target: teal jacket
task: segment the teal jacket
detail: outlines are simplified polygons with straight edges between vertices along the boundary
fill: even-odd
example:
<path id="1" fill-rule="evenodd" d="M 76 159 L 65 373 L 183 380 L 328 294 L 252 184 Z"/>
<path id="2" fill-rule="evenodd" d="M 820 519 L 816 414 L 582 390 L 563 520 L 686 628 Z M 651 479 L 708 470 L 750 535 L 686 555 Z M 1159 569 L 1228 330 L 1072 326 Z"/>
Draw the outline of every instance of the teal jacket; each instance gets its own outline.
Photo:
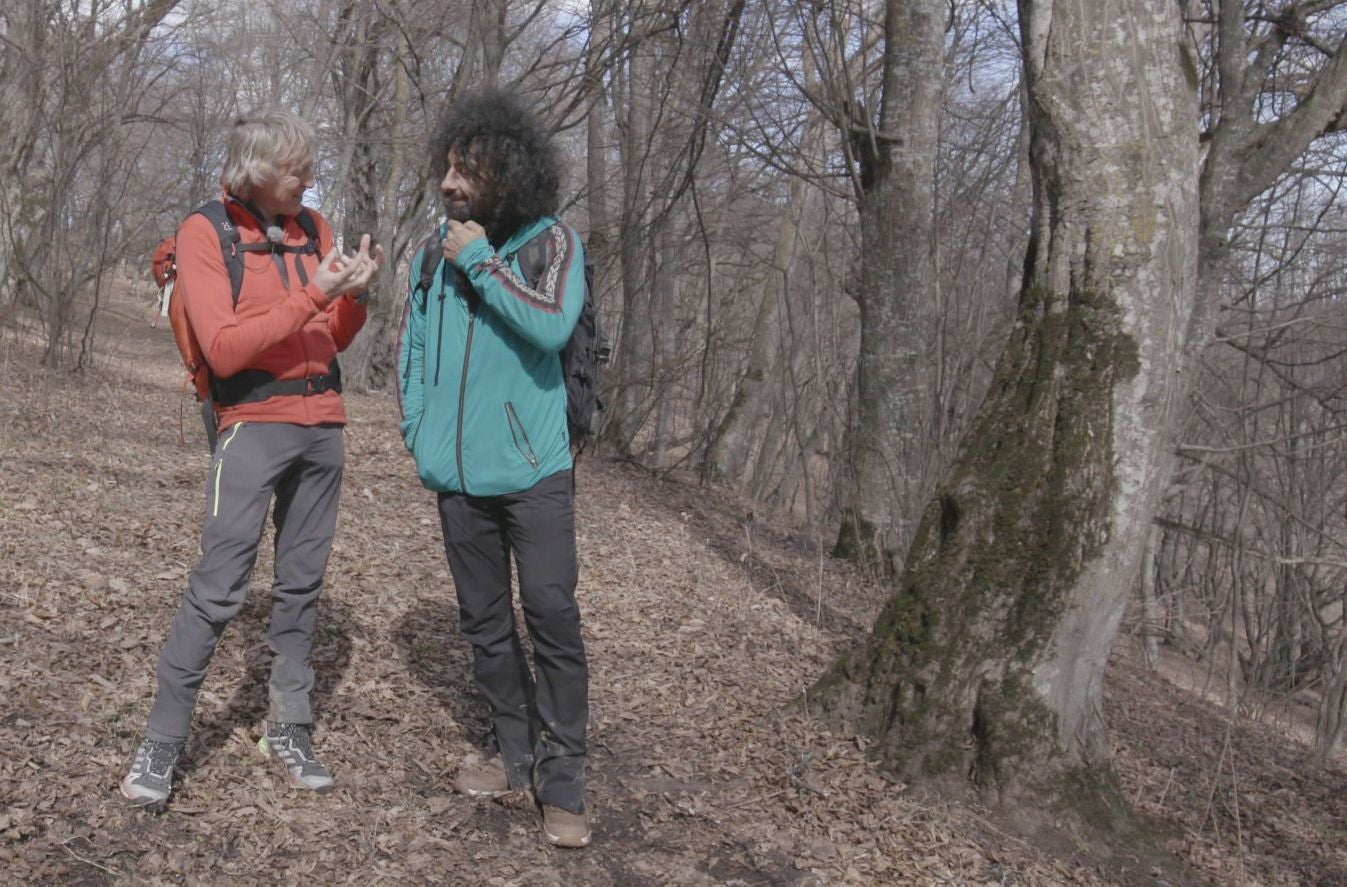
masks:
<path id="1" fill-rule="evenodd" d="M 583 243 L 575 230 L 548 215 L 516 233 L 496 251 L 484 237 L 467 244 L 452 265 L 442 258 L 428 292 L 419 291 L 421 251 L 413 259 L 399 343 L 401 428 L 405 443 L 413 455 L 422 484 L 430 490 L 488 496 L 524 491 L 549 475 L 572 467 L 564 385 L 559 356 L 581 313 L 585 292 Z M 524 282 L 516 255 L 535 236 L 546 237 L 547 258 L 540 281 Z"/>

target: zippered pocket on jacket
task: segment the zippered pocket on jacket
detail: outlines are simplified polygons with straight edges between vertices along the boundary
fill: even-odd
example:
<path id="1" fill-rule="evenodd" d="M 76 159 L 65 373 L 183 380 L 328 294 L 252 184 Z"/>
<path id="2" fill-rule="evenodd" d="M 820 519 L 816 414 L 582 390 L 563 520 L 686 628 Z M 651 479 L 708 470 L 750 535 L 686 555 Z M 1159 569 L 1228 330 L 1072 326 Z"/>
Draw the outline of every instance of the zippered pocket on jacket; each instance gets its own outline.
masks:
<path id="1" fill-rule="evenodd" d="M 539 462 L 529 439 L 527 433 L 514 408 L 512 402 L 505 402 L 505 408 L 513 439 L 517 448 L 535 470 L 539 467 Z"/>

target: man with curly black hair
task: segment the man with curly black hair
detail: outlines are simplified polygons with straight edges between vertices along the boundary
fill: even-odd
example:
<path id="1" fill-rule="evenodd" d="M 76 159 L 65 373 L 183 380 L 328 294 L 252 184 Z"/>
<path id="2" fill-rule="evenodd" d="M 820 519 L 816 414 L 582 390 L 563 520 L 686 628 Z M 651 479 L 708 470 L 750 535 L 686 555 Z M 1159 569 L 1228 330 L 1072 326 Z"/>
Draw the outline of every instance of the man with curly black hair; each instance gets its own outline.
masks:
<path id="1" fill-rule="evenodd" d="M 553 845 L 581 848 L 590 842 L 590 827 L 583 797 L 589 677 L 576 596 L 577 574 L 571 451 L 560 352 L 570 337 L 586 297 L 583 244 L 577 232 L 556 218 L 560 187 L 560 165 L 550 132 L 518 97 L 500 91 L 478 91 L 451 105 L 431 148 L 449 221 L 415 256 L 400 339 L 402 432 L 424 486 L 437 493 L 443 540 L 457 595 L 461 629 L 473 650 L 475 684 L 493 715 L 480 766 L 461 767 L 454 789 L 471 797 L 488 798 L 531 787 L 541 808 L 544 832 Z M 533 655 L 532 669 L 523 651 L 513 615 L 510 561 L 512 554 Z M 432 275 L 424 274 L 426 250 L 442 253 Z"/>

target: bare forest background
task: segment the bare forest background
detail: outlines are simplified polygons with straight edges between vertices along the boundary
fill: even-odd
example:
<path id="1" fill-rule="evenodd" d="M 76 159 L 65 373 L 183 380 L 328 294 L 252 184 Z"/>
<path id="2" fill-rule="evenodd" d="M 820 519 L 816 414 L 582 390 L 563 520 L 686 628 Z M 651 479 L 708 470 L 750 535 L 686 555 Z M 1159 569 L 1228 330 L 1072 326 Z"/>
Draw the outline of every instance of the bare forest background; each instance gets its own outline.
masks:
<path id="1" fill-rule="evenodd" d="M 1050 0 L 835 0 L 831 2 L 598 0 L 589 3 L 530 0 L 272 0 L 228 7 L 189 0 L 7 0 L 0 14 L 0 328 L 38 331 L 48 371 L 97 375 L 99 313 L 117 276 L 141 279 L 149 304 L 148 256 L 190 210 L 217 194 L 223 134 L 238 113 L 266 103 L 298 109 L 319 128 L 318 184 L 308 196 L 349 243 L 369 230 L 388 251 L 369 325 L 342 366 L 350 387 L 390 395 L 408 259 L 440 212 L 425 144 L 440 112 L 456 94 L 480 84 L 507 86 L 530 98 L 557 132 L 569 168 L 564 215 L 585 234 L 614 361 L 604 372 L 598 453 L 725 487 L 796 522 L 800 545 L 856 560 L 880 578 L 914 577 L 923 513 L 957 537 L 960 446 L 974 455 L 1006 354 L 1048 309 L 1053 249 L 1087 258 L 1070 277 L 1073 307 L 1096 287 L 1098 224 L 1072 248 L 1052 219 L 1092 200 L 1150 189 L 1175 207 L 1160 223 L 1125 216 L 1140 242 L 1157 237 L 1182 272 L 1121 271 L 1168 303 L 1192 294 L 1170 375 L 1183 377 L 1161 433 L 1135 444 L 1167 467 L 1154 504 L 1137 505 L 1147 530 L 1127 571 L 1125 631 L 1136 633 L 1153 663 L 1164 644 L 1213 667 L 1229 711 L 1256 714 L 1296 702 L 1316 712 L 1312 746 L 1322 762 L 1338 747 L 1347 719 L 1347 204 L 1340 195 L 1347 172 L 1347 3 L 1330 0 L 1197 0 L 1119 4 L 1155 20 L 1132 33 L 1130 50 L 1033 42 L 1072 22 Z M 1076 94 L 1128 58 L 1153 50 L 1174 64 L 1165 118 L 1184 122 L 1171 150 L 1157 135 L 1161 113 L 1115 131 L 1086 117 L 1097 104 Z M 1143 161 L 1109 164 L 1092 192 L 1062 185 L 1070 159 L 1090 156 L 1093 136 L 1140 149 Z M 1150 81 L 1113 97 L 1114 106 L 1145 105 Z M 1107 434 L 1151 422 L 1116 407 Z M 1117 298 L 1125 333 L 1148 303 Z M 1163 176 L 1149 178 L 1144 164 L 1174 161 Z M 1102 659 L 1120 623 L 1102 628 Z"/>

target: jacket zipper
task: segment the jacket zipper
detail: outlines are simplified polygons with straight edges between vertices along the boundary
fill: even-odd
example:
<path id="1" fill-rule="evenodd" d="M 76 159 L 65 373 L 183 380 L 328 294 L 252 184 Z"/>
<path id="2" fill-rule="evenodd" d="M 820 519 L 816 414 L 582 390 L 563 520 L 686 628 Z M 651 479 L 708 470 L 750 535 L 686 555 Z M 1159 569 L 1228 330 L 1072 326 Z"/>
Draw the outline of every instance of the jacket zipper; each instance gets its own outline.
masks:
<path id="1" fill-rule="evenodd" d="M 519 418 L 511 402 L 505 402 L 505 408 L 517 448 L 535 470 L 539 468 L 539 462 L 522 422 Z M 521 436 L 523 440 L 523 447 L 518 443 Z"/>
<path id="2" fill-rule="evenodd" d="M 438 323 L 436 347 L 436 361 L 433 385 L 438 387 L 440 375 L 440 368 L 442 360 L 443 331 L 445 307 L 445 293 L 442 285 L 439 294 L 439 302 Z"/>
<path id="3" fill-rule="evenodd" d="M 300 346 L 304 361 L 304 376 L 308 375 L 307 370 L 311 362 L 307 340 L 301 330 L 300 341 Z M 293 260 L 296 270 L 296 276 L 302 279 L 305 276 L 301 268 L 302 258 L 301 254 L 295 252 Z M 288 273 L 282 273 L 287 294 L 291 291 Z M 301 400 L 307 415 L 312 408 L 307 397 Z M 284 268 L 284 257 L 282 254 L 281 259 L 282 270 Z M 336 360 L 335 350 L 333 359 Z"/>
<path id="4" fill-rule="evenodd" d="M 469 301 L 469 321 L 462 365 L 462 373 L 460 381 L 459 404 L 457 420 L 456 453 L 459 481 L 463 492 L 467 493 L 467 486 L 463 463 L 463 438 L 465 403 L 468 372 L 474 333 L 477 310 L 475 301 Z"/>

